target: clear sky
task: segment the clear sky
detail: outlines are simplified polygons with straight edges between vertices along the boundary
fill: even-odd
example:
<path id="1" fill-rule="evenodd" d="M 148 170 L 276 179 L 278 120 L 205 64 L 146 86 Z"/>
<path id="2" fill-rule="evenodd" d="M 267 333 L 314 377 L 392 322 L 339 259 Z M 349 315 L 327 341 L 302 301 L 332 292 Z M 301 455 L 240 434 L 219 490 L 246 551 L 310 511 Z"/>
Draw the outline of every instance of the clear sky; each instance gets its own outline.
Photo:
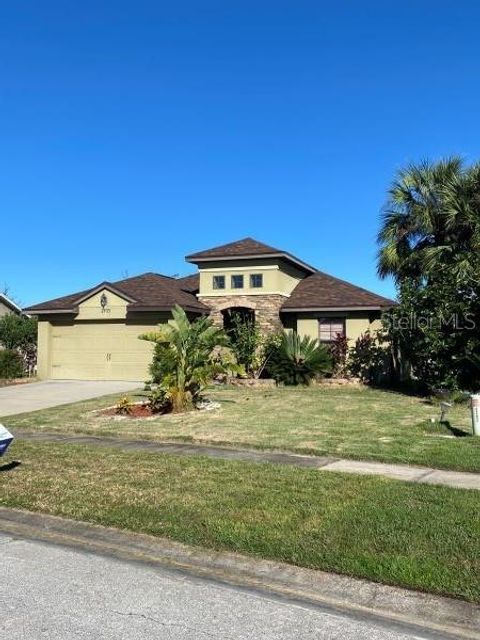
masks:
<path id="1" fill-rule="evenodd" d="M 289 251 L 328 272 L 384 294 L 393 294 L 392 282 L 380 282 L 375 275 L 375 238 L 385 192 L 396 170 L 407 162 L 459 152 L 470 162 L 479 157 L 480 51 L 480 3 L 476 0 L 345 0 L 341 1 L 303 0 L 79 1 L 21 0 L 0 3 L 0 278 L 25 305 L 145 271 L 187 275 L 193 268 L 182 260 L 185 254 L 248 236 Z"/>

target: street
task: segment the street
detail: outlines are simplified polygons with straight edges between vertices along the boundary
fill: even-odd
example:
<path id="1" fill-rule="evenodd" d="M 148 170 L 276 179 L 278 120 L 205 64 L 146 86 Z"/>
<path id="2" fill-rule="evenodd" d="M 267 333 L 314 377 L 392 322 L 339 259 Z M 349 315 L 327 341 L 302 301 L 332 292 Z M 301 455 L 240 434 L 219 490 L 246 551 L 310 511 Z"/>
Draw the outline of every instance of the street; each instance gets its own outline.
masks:
<path id="1" fill-rule="evenodd" d="M 271 597 L 258 592 L 240 589 L 169 570 L 164 570 L 35 541 L 17 539 L 1 534 L 0 538 L 1 566 L 0 598 L 1 602 L 0 637 L 6 640 L 67 640 L 71 638 L 103 640 L 145 640 L 154 638 L 186 640 L 200 640 L 211 638 L 222 640 L 291 640 L 341 640 L 400 640 L 441 637 L 365 619 L 359 619 L 339 612 Z"/>

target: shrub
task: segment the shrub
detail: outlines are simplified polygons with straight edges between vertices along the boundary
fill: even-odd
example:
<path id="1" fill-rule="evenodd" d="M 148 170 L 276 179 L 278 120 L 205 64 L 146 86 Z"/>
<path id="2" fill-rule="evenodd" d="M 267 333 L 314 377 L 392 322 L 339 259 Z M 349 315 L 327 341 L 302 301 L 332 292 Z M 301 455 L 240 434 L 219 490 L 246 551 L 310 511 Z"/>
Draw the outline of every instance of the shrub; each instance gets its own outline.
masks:
<path id="1" fill-rule="evenodd" d="M 146 386 L 147 396 L 147 405 L 150 409 L 152 413 L 164 413 L 172 409 L 171 395 L 168 388 L 164 385 L 155 383 L 151 383 Z"/>
<path id="2" fill-rule="evenodd" d="M 378 340 L 367 331 L 358 338 L 355 344 L 350 350 L 348 360 L 348 367 L 351 374 L 365 382 L 378 384 L 386 379 L 389 375 L 389 358 L 387 350 L 379 344 Z"/>
<path id="3" fill-rule="evenodd" d="M 24 367 L 29 373 L 33 372 L 36 363 L 37 351 L 37 319 L 13 314 L 6 314 L 0 318 L 0 345 L 9 350 L 15 350 L 22 356 L 24 363 Z"/>
<path id="4" fill-rule="evenodd" d="M 279 346 L 272 350 L 266 368 L 270 375 L 278 382 L 288 385 L 308 384 L 316 377 L 331 372 L 331 357 L 325 345 L 319 345 L 318 341 L 307 336 L 302 338 L 295 332 L 283 333 Z"/>
<path id="5" fill-rule="evenodd" d="M 24 369 L 23 360 L 20 354 L 16 351 L 12 349 L 6 349 L 4 350 L 0 350 L 0 378 L 11 379 L 22 377 L 24 374 Z"/>
<path id="6" fill-rule="evenodd" d="M 256 377 L 258 378 L 271 375 L 268 366 L 273 356 L 277 353 L 283 338 L 283 332 L 277 332 L 275 333 L 271 333 L 266 336 L 260 351 L 259 361 L 259 365 L 256 372 Z"/>
<path id="7" fill-rule="evenodd" d="M 261 335 L 258 327 L 253 320 L 244 317 L 238 312 L 232 311 L 230 318 L 231 327 L 228 333 L 230 346 L 236 358 L 237 363 L 245 368 L 247 375 L 255 375 L 255 370 L 258 365 L 258 353 L 261 343 Z"/>
<path id="8" fill-rule="evenodd" d="M 347 361 L 349 349 L 348 339 L 345 335 L 337 334 L 334 340 L 327 346 L 332 359 L 332 376 L 341 377 L 345 376 L 348 371 Z"/>

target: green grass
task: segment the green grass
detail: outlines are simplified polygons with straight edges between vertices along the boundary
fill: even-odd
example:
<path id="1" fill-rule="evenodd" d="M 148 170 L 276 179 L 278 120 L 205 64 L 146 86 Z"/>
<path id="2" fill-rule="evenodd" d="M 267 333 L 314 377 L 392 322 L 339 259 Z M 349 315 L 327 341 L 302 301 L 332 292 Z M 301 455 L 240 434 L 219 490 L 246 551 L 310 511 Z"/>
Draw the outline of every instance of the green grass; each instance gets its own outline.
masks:
<path id="1" fill-rule="evenodd" d="M 206 395 L 222 404 L 216 411 L 163 416 L 147 420 L 118 419 L 97 415 L 95 410 L 115 403 L 119 396 L 112 396 L 12 417 L 4 418 L 6 426 L 67 433 L 82 433 L 144 439 L 196 442 L 299 452 L 350 458 L 431 466 L 441 468 L 480 472 L 480 438 L 454 436 L 447 427 L 430 423 L 430 418 L 439 418 L 439 409 L 422 398 L 367 388 L 279 388 L 266 391 L 237 389 L 214 389 Z M 460 434 L 470 432 L 470 413 L 467 403 L 453 408 L 449 420 Z"/>
<path id="2" fill-rule="evenodd" d="M 331 571 L 480 602 L 480 492 L 410 484 L 377 478 L 335 474 L 289 467 L 166 455 L 123 452 L 111 449 L 57 444 L 18 442 L 13 444 L 5 463 L 15 458 L 22 464 L 11 471 L 0 473 L 0 505 L 27 509 L 160 536 L 211 549 L 234 551 L 317 569 Z"/>

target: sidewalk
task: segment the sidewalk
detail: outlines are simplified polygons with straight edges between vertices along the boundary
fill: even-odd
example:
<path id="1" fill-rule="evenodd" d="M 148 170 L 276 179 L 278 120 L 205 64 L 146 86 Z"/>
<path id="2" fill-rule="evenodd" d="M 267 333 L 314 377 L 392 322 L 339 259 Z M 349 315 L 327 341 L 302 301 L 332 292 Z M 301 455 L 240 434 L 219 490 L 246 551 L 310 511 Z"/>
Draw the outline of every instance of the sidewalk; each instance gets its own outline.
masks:
<path id="1" fill-rule="evenodd" d="M 480 474 L 433 469 L 433 468 L 366 461 L 362 461 L 323 457 L 219 447 L 199 444 L 195 445 L 142 440 L 130 440 L 108 437 L 100 437 L 84 435 L 69 436 L 58 433 L 34 432 L 15 430 L 14 436 L 19 440 L 100 446 L 130 450 L 179 455 L 197 455 L 230 460 L 242 460 L 260 463 L 284 464 L 327 471 L 368 475 L 374 475 L 407 482 L 448 486 L 454 488 L 480 490 Z"/>

